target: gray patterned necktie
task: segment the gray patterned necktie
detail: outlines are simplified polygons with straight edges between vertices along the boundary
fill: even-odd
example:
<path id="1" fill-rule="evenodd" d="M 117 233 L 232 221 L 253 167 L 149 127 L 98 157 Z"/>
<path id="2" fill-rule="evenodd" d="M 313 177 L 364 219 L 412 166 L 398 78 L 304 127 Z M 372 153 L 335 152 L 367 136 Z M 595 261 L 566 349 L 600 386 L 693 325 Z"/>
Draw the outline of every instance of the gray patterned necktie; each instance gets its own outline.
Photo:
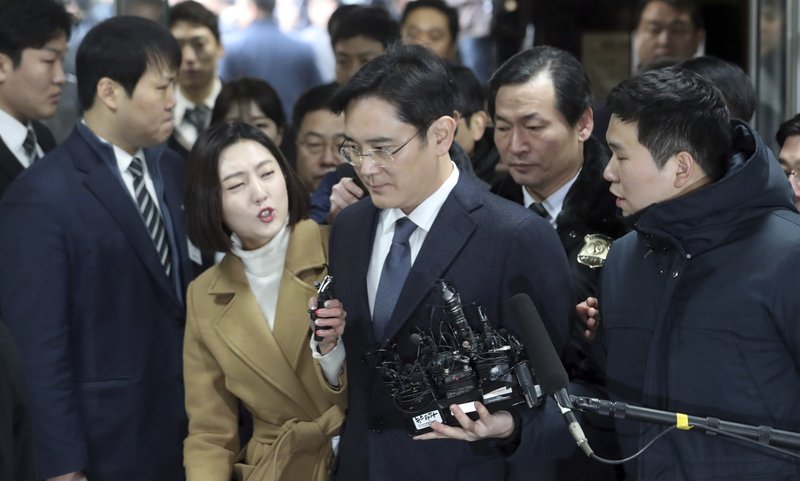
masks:
<path id="1" fill-rule="evenodd" d="M 402 289 L 411 267 L 411 251 L 409 239 L 418 226 L 407 217 L 402 217 L 395 222 L 395 229 L 390 249 L 384 263 L 376 293 L 373 311 L 373 326 L 376 339 L 380 339 L 387 327 Z"/>
<path id="2" fill-rule="evenodd" d="M 160 213 L 156 207 L 155 203 L 145 186 L 143 161 L 137 157 L 134 157 L 128 169 L 132 176 L 136 201 L 147 229 L 152 239 L 161 263 L 167 276 L 170 276 L 172 264 L 170 255 L 169 240 L 166 235 L 166 231 Z"/>
<path id="3" fill-rule="evenodd" d="M 36 134 L 32 126 L 28 124 L 27 130 L 27 134 L 25 139 L 23 143 L 23 148 L 31 164 L 35 162 L 40 158 L 39 153 L 37 147 L 37 139 Z"/>
<path id="4" fill-rule="evenodd" d="M 211 109 L 205 105 L 201 105 L 190 109 L 187 109 L 184 115 L 184 120 L 185 120 L 196 128 L 198 134 L 204 131 L 208 127 L 211 116 Z"/>

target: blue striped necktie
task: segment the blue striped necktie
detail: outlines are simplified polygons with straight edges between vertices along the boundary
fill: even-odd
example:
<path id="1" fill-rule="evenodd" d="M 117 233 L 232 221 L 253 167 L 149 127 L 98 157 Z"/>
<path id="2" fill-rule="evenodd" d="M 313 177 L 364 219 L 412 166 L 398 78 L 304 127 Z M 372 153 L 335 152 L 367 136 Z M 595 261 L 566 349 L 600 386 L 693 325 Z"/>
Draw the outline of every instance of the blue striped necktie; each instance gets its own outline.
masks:
<path id="1" fill-rule="evenodd" d="M 390 249 L 383 266 L 373 308 L 373 326 L 376 339 L 380 339 L 389 323 L 400 293 L 411 268 L 411 251 L 409 239 L 417 227 L 408 217 L 402 217 L 395 222 L 395 229 Z"/>
<path id="2" fill-rule="evenodd" d="M 162 266 L 166 275 L 170 276 L 172 264 L 170 254 L 169 243 L 163 221 L 154 201 L 145 186 L 144 170 L 143 161 L 137 157 L 133 157 L 132 161 L 128 169 L 132 176 L 136 201 L 143 219 L 146 227 L 152 239 Z"/>

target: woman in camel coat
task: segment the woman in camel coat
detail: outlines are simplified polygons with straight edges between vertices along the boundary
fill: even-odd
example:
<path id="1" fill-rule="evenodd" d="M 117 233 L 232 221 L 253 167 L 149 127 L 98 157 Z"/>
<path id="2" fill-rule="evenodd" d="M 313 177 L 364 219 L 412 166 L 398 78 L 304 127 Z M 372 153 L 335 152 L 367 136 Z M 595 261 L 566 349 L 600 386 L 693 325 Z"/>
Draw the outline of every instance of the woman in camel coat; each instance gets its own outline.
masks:
<path id="1" fill-rule="evenodd" d="M 184 462 L 188 481 L 222 481 L 232 479 L 252 481 L 326 480 L 346 403 L 343 369 L 344 345 L 337 340 L 344 329 L 345 312 L 337 299 L 329 300 L 325 308 L 316 310 L 318 326 L 329 326 L 333 329 L 316 331 L 324 340 L 312 342 L 307 308 L 316 305 L 314 282 L 325 277 L 327 258 L 327 230 L 308 220 L 303 220 L 309 200 L 300 182 L 275 145 L 259 130 L 238 121 L 211 127 L 195 144 L 188 163 L 186 203 L 187 231 L 191 241 L 202 249 L 228 251 L 223 260 L 194 280 L 187 293 L 187 322 L 184 345 L 184 373 L 189 430 L 184 449 Z M 243 450 L 239 447 L 238 406 L 242 406 L 252 415 L 253 435 Z"/>

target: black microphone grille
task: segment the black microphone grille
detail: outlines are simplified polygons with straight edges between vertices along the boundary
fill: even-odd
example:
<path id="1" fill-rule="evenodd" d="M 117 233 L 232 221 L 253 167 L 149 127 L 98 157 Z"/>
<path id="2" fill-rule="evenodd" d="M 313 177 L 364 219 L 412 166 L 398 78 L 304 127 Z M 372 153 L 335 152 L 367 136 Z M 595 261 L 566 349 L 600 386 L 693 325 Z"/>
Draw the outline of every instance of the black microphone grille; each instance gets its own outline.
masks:
<path id="1" fill-rule="evenodd" d="M 511 299 L 512 309 L 516 316 L 521 340 L 526 349 L 528 356 L 536 375 L 537 380 L 545 394 L 552 394 L 559 390 L 568 386 L 568 376 L 564 368 L 537 309 L 528 295 L 522 293 L 514 295 Z"/>

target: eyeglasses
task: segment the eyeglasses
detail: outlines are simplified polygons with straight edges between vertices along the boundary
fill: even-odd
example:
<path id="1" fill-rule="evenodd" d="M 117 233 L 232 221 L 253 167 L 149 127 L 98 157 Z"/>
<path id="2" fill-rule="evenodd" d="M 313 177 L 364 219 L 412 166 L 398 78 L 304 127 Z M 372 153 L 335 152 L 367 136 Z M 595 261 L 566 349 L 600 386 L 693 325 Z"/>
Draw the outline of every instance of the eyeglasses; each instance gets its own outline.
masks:
<path id="1" fill-rule="evenodd" d="M 297 144 L 305 149 L 308 156 L 321 156 L 327 149 L 331 149 L 332 153 L 337 156 L 340 154 L 340 146 L 346 139 L 342 136 L 337 136 L 333 138 L 326 139 L 316 136 L 310 136 L 305 140 L 298 140 Z"/>
<path id="2" fill-rule="evenodd" d="M 393 162 L 393 156 L 401 150 L 422 132 L 427 129 L 424 128 L 417 131 L 414 135 L 393 151 L 389 151 L 384 147 L 369 150 L 362 153 L 355 146 L 349 145 L 345 145 L 346 140 L 342 142 L 339 151 L 342 155 L 344 160 L 355 167 L 360 167 L 363 163 L 363 158 L 368 157 L 377 167 L 385 167 Z"/>

